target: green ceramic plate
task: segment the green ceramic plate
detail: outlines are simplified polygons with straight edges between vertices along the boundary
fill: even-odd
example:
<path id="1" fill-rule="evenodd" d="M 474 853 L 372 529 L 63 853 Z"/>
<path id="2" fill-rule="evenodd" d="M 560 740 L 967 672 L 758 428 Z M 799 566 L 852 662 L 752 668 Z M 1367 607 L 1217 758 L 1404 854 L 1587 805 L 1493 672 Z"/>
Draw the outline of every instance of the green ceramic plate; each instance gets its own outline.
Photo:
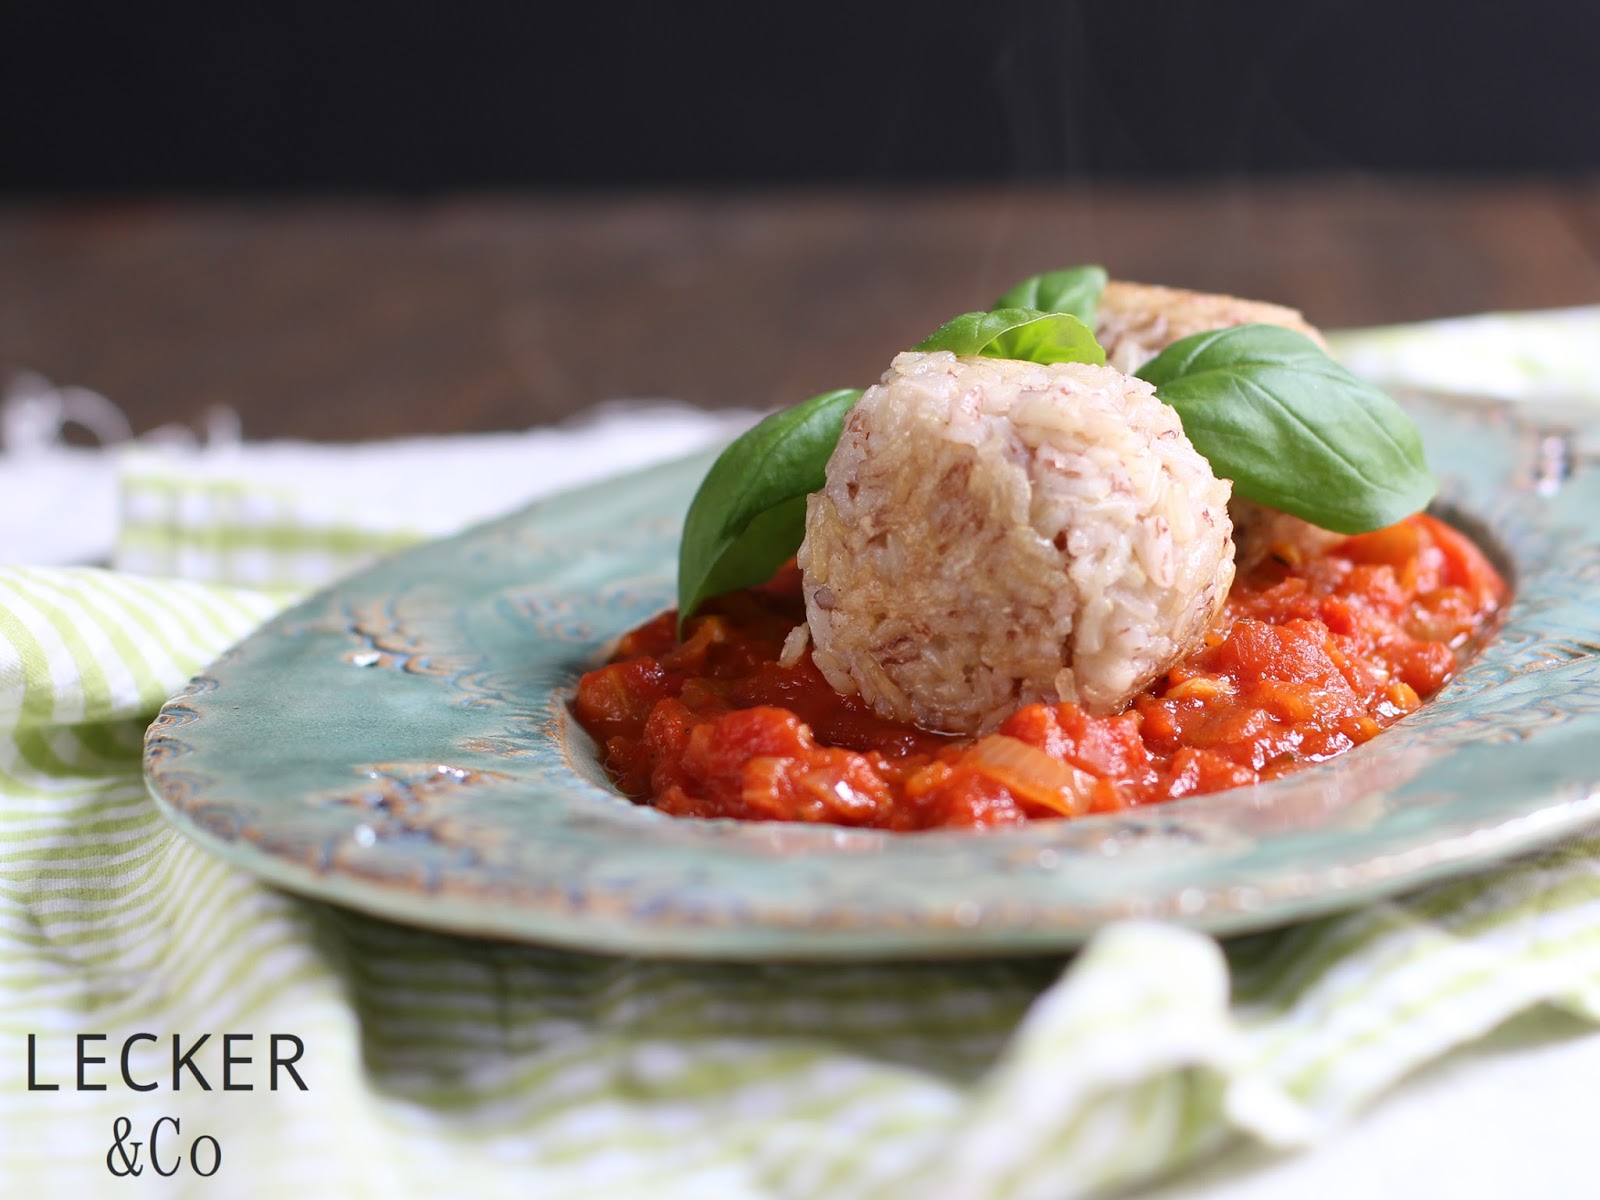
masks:
<path id="1" fill-rule="evenodd" d="M 630 803 L 611 789 L 566 706 L 576 680 L 620 633 L 671 603 L 679 518 L 710 460 L 705 455 L 544 501 L 509 517 L 398 556 L 307 601 L 243 641 L 163 708 L 147 739 L 150 788 L 180 828 L 240 865 L 297 892 L 421 925 L 603 951 L 714 958 L 899 957 L 1060 950 L 1119 917 L 1159 917 L 1223 933 L 1280 924 L 1407 888 L 1546 842 L 1600 817 L 1600 466 L 1572 459 L 1570 438 L 1487 403 L 1419 398 L 1412 403 L 1444 485 L 1441 510 L 1478 538 L 1513 576 L 1518 596 L 1496 641 L 1431 704 L 1359 750 L 1283 781 L 1114 815 L 986 833 L 885 834 L 836 828 L 673 819 Z"/>

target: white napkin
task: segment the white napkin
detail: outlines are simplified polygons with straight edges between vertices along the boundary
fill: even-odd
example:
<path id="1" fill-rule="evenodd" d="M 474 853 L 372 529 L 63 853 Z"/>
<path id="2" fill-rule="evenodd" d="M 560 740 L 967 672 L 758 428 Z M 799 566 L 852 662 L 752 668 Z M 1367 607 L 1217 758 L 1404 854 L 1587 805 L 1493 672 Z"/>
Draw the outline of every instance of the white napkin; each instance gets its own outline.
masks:
<path id="1" fill-rule="evenodd" d="M 518 432 L 412 438 L 344 445 L 291 441 L 224 443 L 207 446 L 173 440 L 125 442 L 101 448 L 73 448 L 54 440 L 0 453 L 0 563 L 47 565 L 105 562 L 111 558 L 121 521 L 119 493 L 142 505 L 149 490 L 131 484 L 160 479 L 180 480 L 194 494 L 221 485 L 259 496 L 294 497 L 302 522 L 308 505 L 320 509 L 325 520 L 363 529 L 391 530 L 402 513 L 406 529 L 420 536 L 442 535 L 516 507 L 536 496 L 684 454 L 732 437 L 757 417 L 748 410 L 709 412 L 664 402 L 616 402 L 601 405 L 559 426 Z M 149 512 L 134 512 L 134 524 L 149 519 Z"/>

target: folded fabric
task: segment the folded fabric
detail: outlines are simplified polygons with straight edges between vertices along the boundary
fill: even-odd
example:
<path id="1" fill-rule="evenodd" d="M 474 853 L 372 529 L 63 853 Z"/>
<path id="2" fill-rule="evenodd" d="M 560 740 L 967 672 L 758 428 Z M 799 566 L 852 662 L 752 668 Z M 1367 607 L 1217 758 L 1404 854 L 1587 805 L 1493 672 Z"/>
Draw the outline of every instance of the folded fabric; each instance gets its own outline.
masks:
<path id="1" fill-rule="evenodd" d="M 380 442 L 351 446 L 280 443 L 248 444 L 216 450 L 127 448 L 120 458 L 121 517 L 113 563 L 119 570 L 263 587 L 309 587 L 327 582 L 380 554 L 423 538 L 449 533 L 545 494 L 694 450 L 733 435 L 756 419 L 750 411 L 706 412 L 675 405 L 605 405 L 554 430 Z"/>
<path id="2" fill-rule="evenodd" d="M 1471 315 L 1412 325 L 1335 332 L 1329 335 L 1330 349 L 1352 370 L 1389 388 L 1414 387 L 1521 402 L 1584 401 L 1600 396 L 1600 368 L 1592 349 L 1600 340 L 1600 306 L 1567 309 Z"/>
<path id="3" fill-rule="evenodd" d="M 407 460 L 330 453 L 264 485 L 228 465 L 130 459 L 118 564 L 164 572 L 26 567 L 0 569 L 0 1022 L 17 1066 L 0 1096 L 0 1195 L 100 1194 L 184 1160 L 162 1194 L 247 1196 L 1058 1197 L 1101 1195 L 1172 1173 L 1233 1142 L 1286 1149 L 1315 1143 L 1413 1070 L 1540 1006 L 1600 1024 L 1600 839 L 1583 841 L 1360 911 L 1227 942 L 1148 922 L 1110 926 L 1076 957 L 894 965 L 714 965 L 601 957 L 420 932 L 279 892 L 201 850 L 166 825 L 143 790 L 138 761 L 143 730 L 163 697 L 284 602 L 284 590 L 312 585 L 406 541 L 450 528 L 423 450 Z M 1482 323 L 1342 336 L 1339 350 L 1374 373 L 1395 346 L 1385 383 L 1429 384 L 1428 367 L 1484 352 Z M 630 441 L 627 422 L 531 436 L 551 465 L 520 480 L 534 489 L 566 465 L 614 466 Z M 1550 340 L 1552 362 L 1600 327 L 1600 310 L 1493 319 L 1565 331 Z M 449 487 L 475 488 L 468 459 Z"/>
<path id="4" fill-rule="evenodd" d="M 552 491 L 698 449 L 747 427 L 757 414 L 741 410 L 709 412 L 661 402 L 620 402 L 596 407 L 554 429 L 449 437 L 424 437 L 349 445 L 221 440 L 202 446 L 173 430 L 93 449 L 64 445 L 55 426 L 5 441 L 0 461 L 0 562 L 35 566 L 107 562 L 136 573 L 271 586 L 315 586 L 380 552 L 454 531 Z M 36 400 L 50 385 L 28 376 L 32 391 L 19 399 Z M 5 407 L 20 398 L 8 392 Z"/>

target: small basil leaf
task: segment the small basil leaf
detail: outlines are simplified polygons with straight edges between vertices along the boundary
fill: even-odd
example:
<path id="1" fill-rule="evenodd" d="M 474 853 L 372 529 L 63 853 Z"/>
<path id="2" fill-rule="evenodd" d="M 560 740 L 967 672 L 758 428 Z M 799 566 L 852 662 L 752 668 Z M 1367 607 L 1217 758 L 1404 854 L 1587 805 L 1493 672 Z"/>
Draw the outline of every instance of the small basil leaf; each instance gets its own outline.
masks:
<path id="1" fill-rule="evenodd" d="M 764 582 L 797 550 L 804 535 L 805 496 L 825 485 L 825 465 L 839 438 L 844 417 L 863 392 L 843 389 L 824 393 L 768 417 L 730 444 L 712 465 L 689 507 L 680 546 L 678 578 L 679 629 L 708 598 Z"/>
<path id="2" fill-rule="evenodd" d="M 963 314 L 946 323 L 913 349 L 920 351 L 948 350 L 959 356 L 984 356 L 1025 360 L 1040 363 L 1083 362 L 1102 366 L 1106 357 L 1090 328 L 1076 317 L 1061 313 L 1046 313 L 1030 309 L 999 309 L 988 312 Z"/>
<path id="3" fill-rule="evenodd" d="M 1106 354 L 1095 338 L 1092 329 L 1079 319 L 1068 314 L 1051 314 L 1016 326 L 991 340 L 981 353 L 987 356 L 1043 363 L 1077 362 L 1103 366 Z"/>
<path id="4" fill-rule="evenodd" d="M 1244 325 L 1180 338 L 1136 372 L 1156 387 L 1156 396 L 1178 411 L 1187 436 L 1219 476 L 1233 480 L 1235 493 L 1337 532 L 1358 533 L 1387 526 L 1425 507 L 1438 488 L 1426 465 L 1419 430 L 1386 393 L 1348 372 L 1303 334 L 1271 325 Z"/>
<path id="5" fill-rule="evenodd" d="M 1032 276 L 1021 281 L 1001 296 L 991 308 L 996 309 L 1020 308 L 1073 315 L 1090 327 L 1094 326 L 1100 298 L 1108 281 L 1108 275 L 1104 268 L 1097 265 L 1085 265 Z"/>

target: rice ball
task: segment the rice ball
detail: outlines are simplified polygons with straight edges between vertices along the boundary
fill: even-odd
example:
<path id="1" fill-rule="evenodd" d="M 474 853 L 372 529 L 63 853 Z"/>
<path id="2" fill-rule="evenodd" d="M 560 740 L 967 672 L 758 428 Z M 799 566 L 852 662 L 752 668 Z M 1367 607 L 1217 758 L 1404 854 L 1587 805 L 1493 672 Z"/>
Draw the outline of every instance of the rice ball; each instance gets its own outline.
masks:
<path id="1" fill-rule="evenodd" d="M 1210 330 L 1254 323 L 1275 325 L 1302 333 L 1326 351 L 1324 337 L 1296 309 L 1237 297 L 1114 280 L 1108 283 L 1100 299 L 1096 322 L 1096 338 L 1106 350 L 1108 364 L 1131 374 L 1178 339 Z M 1237 570 L 1246 571 L 1269 554 L 1295 560 L 1312 556 L 1339 542 L 1344 536 L 1235 494 L 1228 508 L 1234 528 Z"/>
<path id="2" fill-rule="evenodd" d="M 836 691 L 863 696 L 882 715 L 937 730 L 967 734 L 992 729 L 1019 705 L 1038 700 L 1073 700 L 1097 715 L 1113 711 L 1196 646 L 1226 599 L 1234 573 L 1227 483 L 1218 480 L 1184 435 L 1175 411 L 1154 398 L 1152 385 L 1109 368 L 1080 364 L 1041 364 L 939 352 L 905 352 L 853 408 L 827 467 L 825 489 L 810 496 L 799 562 L 815 663 Z"/>
<path id="3" fill-rule="evenodd" d="M 1302 333 L 1326 350 L 1320 331 L 1305 321 L 1301 313 L 1288 307 L 1229 296 L 1116 280 L 1108 281 L 1098 303 L 1095 336 L 1106 351 L 1108 365 L 1130 374 L 1172 343 L 1193 334 L 1245 324 L 1271 324 Z"/>

